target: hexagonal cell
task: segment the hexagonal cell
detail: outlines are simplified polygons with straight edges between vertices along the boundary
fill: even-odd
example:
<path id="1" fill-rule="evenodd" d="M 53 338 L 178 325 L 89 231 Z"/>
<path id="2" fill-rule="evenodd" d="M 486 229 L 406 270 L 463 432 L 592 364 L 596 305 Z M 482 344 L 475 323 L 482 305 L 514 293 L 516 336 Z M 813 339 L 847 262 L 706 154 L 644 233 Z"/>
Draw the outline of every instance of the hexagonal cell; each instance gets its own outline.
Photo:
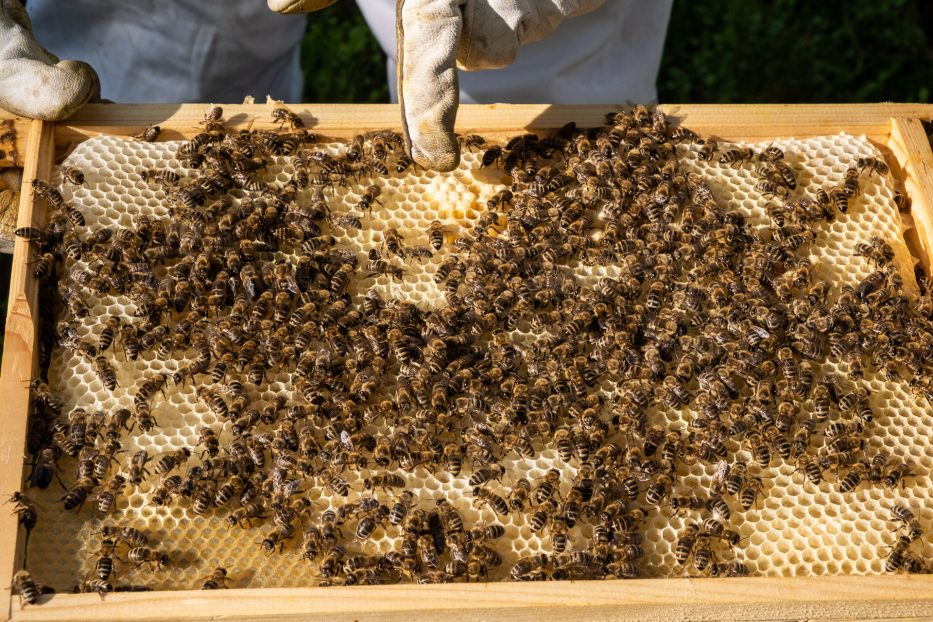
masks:
<path id="1" fill-rule="evenodd" d="M 745 514 L 739 528 L 743 538 L 738 555 L 756 573 L 788 575 L 845 571 L 878 573 L 884 564 L 867 553 L 881 546 L 876 532 L 889 526 L 876 518 L 895 501 L 928 508 L 930 492 L 920 476 L 903 491 L 878 488 L 860 496 L 864 503 L 834 492 L 836 484 L 831 478 L 816 490 L 798 477 L 774 480 L 760 492 L 760 507 Z M 189 562 L 157 578 L 142 569 L 128 573 L 137 580 L 168 588 L 191 587 L 216 564 L 258 569 L 253 577 L 238 577 L 230 583 L 239 586 L 310 584 L 318 566 L 300 559 L 300 534 L 287 543 L 281 555 L 265 556 L 258 544 L 272 526 L 232 530 L 224 523 L 226 509 L 211 508 L 205 516 L 190 513 L 186 503 L 156 510 L 150 506 L 155 479 L 126 496 L 112 519 L 152 532 L 161 526 L 158 543 Z M 398 227 L 408 244 L 426 244 L 422 230 L 435 218 L 452 228 L 447 244 L 484 209 L 484 202 L 506 182 L 500 170 L 479 167 L 479 154 L 464 153 L 462 167 L 450 178 L 419 172 L 386 179 L 383 200 L 387 207 L 365 215 L 363 232 L 338 232 L 341 246 L 352 247 L 364 263 L 367 249 L 379 246 L 387 227 Z M 155 214 L 167 214 L 165 192 L 142 185 L 127 168 L 164 166 L 196 176 L 171 159 L 178 143 L 147 144 L 106 137 L 81 144 L 68 160 L 95 172 L 95 186 L 72 190 L 87 215 L 89 226 L 136 226 L 118 211 L 128 201 Z M 877 176 L 863 180 L 864 191 L 845 217 L 821 228 L 819 240 L 827 246 L 813 252 L 819 273 L 835 280 L 859 281 L 873 269 L 863 259 L 842 251 L 880 230 L 895 241 L 900 231 L 885 222 L 892 213 L 890 180 Z M 548 530 L 532 534 L 525 514 L 498 517 L 485 506 L 474 507 L 468 479 L 474 468 L 467 463 L 460 476 L 429 476 L 424 468 L 405 480 L 424 509 L 432 509 L 438 496 L 450 497 L 469 527 L 494 521 L 507 525 L 507 541 L 497 548 L 504 558 L 502 577 L 512 561 L 537 551 L 551 551 L 552 537 Z M 123 435 L 127 456 L 141 447 L 157 454 L 197 443 L 197 427 L 213 426 L 227 447 L 235 438 L 229 421 L 217 417 L 194 396 L 194 386 L 171 386 L 153 400 L 153 412 L 161 425 L 161 433 Z M 133 410 L 138 384 L 123 381 L 179 366 L 147 355 L 134 363 L 125 361 L 111 349 L 121 386 L 113 394 L 103 388 L 90 366 L 77 355 L 53 355 L 53 374 L 68 406 L 112 408 L 119 404 Z M 801 186 L 823 187 L 839 183 L 850 159 L 876 154 L 866 140 L 846 136 L 774 142 L 786 150 Z M 647 520 L 642 571 L 652 576 L 692 573 L 677 566 L 672 553 L 681 530 L 698 516 L 674 516 L 670 508 L 661 508 Z M 740 210 L 758 227 L 767 224 L 750 170 L 690 161 L 685 166 L 707 177 L 719 200 Z M 866 385 L 885 396 L 871 397 L 879 438 L 883 430 L 923 425 L 923 406 L 916 403 L 908 388 L 880 382 L 869 374 Z M 420 265 L 411 263 L 401 283 L 384 276 L 372 280 L 383 296 L 407 296 L 423 309 L 445 303 L 432 278 L 444 255 Z M 518 477 L 540 478 L 551 468 L 562 469 L 561 495 L 568 494 L 578 463 L 564 464 L 550 446 L 531 458 L 508 462 L 508 475 L 490 488 L 505 497 Z M 342 475 L 354 490 L 347 499 L 334 495 L 315 478 L 305 480 L 305 496 L 312 501 L 314 518 L 329 507 L 339 508 L 358 498 L 362 475 L 344 471 Z M 933 463 L 933 452 L 920 436 L 895 433 L 882 437 L 890 454 L 915 457 L 926 474 Z M 86 559 L 95 549 L 96 520 L 83 514 L 53 515 L 48 522 L 62 533 L 84 533 L 80 546 Z M 75 544 L 37 529 L 31 542 L 30 559 L 49 559 L 52 552 Z M 366 184 L 349 187 L 326 190 L 334 214 L 353 211 Z M 400 530 L 384 526 L 372 542 L 347 544 L 350 551 L 387 551 L 397 544 Z M 677 490 L 709 486 L 713 472 L 703 464 L 680 472 Z M 260 410 L 275 393 L 295 391 L 287 374 L 266 381 L 267 390 L 247 390 L 263 400 L 252 405 Z M 686 427 L 693 415 L 688 409 L 653 408 L 651 420 Z M 132 318 L 137 305 L 126 298 L 94 306 L 94 313 Z M 80 572 L 73 566 L 51 571 L 50 584 L 67 585 L 92 566 L 86 560 Z M 573 267 L 581 279 L 619 273 L 605 267 Z M 288 158 L 278 158 L 268 173 L 283 182 L 290 172 Z M 590 529 L 582 526 L 570 534 L 572 547 L 585 547 Z M 853 522 L 861 523 L 870 545 L 847 535 Z M 100 330 L 91 318 L 80 325 L 94 340 Z M 58 493 L 39 493 L 44 505 L 56 506 Z M 256 433 L 271 434 L 276 425 L 258 424 Z M 394 501 L 394 492 L 376 494 L 385 504 Z M 679 151 L 696 154 L 696 145 L 679 145 Z M 75 468 L 73 458 L 62 464 L 66 474 Z M 351 535 L 357 525 L 352 519 L 343 529 Z M 339 143 L 327 146 L 334 154 L 345 150 Z M 840 376 L 847 368 L 826 365 Z M 889 412 L 912 413 L 904 417 L 888 417 Z M 238 206 L 245 196 L 240 192 L 233 200 Z M 183 532 L 175 527 L 183 524 L 195 525 Z M 734 457 L 748 456 L 729 447 Z M 738 502 L 729 498 L 734 514 Z M 851 505 L 853 513 L 839 509 Z"/>

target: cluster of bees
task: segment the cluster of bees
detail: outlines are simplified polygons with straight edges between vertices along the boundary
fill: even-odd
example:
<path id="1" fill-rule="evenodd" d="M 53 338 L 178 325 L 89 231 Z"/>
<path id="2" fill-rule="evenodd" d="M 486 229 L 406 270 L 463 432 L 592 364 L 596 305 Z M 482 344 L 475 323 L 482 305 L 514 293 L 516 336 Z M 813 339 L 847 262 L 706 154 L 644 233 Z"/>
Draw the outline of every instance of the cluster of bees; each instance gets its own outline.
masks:
<path id="1" fill-rule="evenodd" d="M 639 106 L 608 116 L 605 128 L 581 129 L 569 124 L 551 136 L 520 135 L 503 145 L 487 145 L 479 135 L 462 137 L 464 148 L 482 150 L 482 164 L 508 172 L 512 185 L 491 197 L 482 215 L 445 248 L 446 228 L 436 221 L 417 244 L 392 228 L 364 259 L 336 241 L 340 231 L 358 229 L 383 195 L 379 179 L 413 166 L 394 131 L 356 136 L 338 154 L 320 147 L 295 114 L 276 107 L 277 131 L 227 129 L 219 106 L 207 111 L 202 132 L 180 146 L 175 156 L 190 173 L 150 169 L 142 179 L 165 188 L 168 217 L 137 216 L 133 227 L 84 230 L 84 219 L 53 186 L 37 181 L 33 191 L 49 204 L 49 224 L 16 232 L 36 246 L 35 275 L 56 307 L 46 314 L 42 358 L 46 371 L 52 347 L 65 347 L 91 363 L 107 390 L 118 386 L 112 357 L 179 359 L 178 371 L 149 373 L 134 386 L 133 408 L 64 414 L 42 380 L 34 383 L 29 436 L 32 487 L 48 488 L 72 458 L 75 472 L 64 485 L 63 508 L 80 510 L 90 498 L 102 516 L 110 513 L 126 490 L 152 480 L 154 505 L 182 504 L 196 515 L 221 513 L 232 527 L 264 527 L 259 547 L 308 560 L 325 585 L 484 580 L 500 572 L 505 521 L 525 521 L 547 550 L 515 561 L 504 574 L 514 580 L 629 578 L 641 574 L 644 526 L 664 506 L 694 517 L 677 539 L 676 559 L 687 571 L 715 577 L 749 574 L 737 553 L 736 514 L 753 507 L 773 464 L 792 463 L 813 486 L 832 485 L 844 494 L 864 485 L 896 486 L 915 473 L 907 461 L 868 447 L 873 416 L 864 374 L 907 380 L 917 395 L 933 403 L 933 295 L 919 271 L 920 296 L 907 297 L 888 242 L 874 237 L 853 250 L 873 262 L 876 271 L 854 286 L 834 287 L 816 277 L 806 253 L 818 225 L 846 213 L 863 177 L 888 172 L 882 160 L 857 160 L 840 186 L 804 196 L 781 150 L 729 147 L 669 124 L 663 113 Z M 221 444 L 221 426 L 200 428 L 200 443 L 153 457 L 143 450 L 121 457 L 127 435 L 158 430 L 159 397 L 172 385 L 194 385 L 198 401 L 233 439 Z M 753 169 L 772 224 L 758 227 L 720 205 L 704 178 L 685 169 L 681 144 L 698 144 L 701 159 Z M 431 310 L 365 288 L 373 276 L 400 278 L 407 264 L 447 252 L 433 276 L 447 303 Z M 405 474 L 420 470 L 453 478 L 469 473 L 469 497 L 493 520 L 469 526 L 450 498 L 420 498 L 407 489 Z M 133 305 L 126 316 L 98 317 L 95 337 L 81 337 L 75 321 L 89 317 L 88 299 L 126 295 Z M 528 459 L 555 449 L 560 467 L 535 478 L 514 478 L 502 464 L 505 459 Z M 328 508 L 315 507 L 304 492 L 322 488 L 335 498 L 350 497 L 347 469 L 366 473 L 360 497 Z M 677 490 L 685 469 L 700 462 L 715 474 L 709 489 Z M 260 401 L 267 379 L 287 372 L 294 390 Z M 387 553 L 367 553 L 366 543 L 377 531 L 399 536 Z M 338 214 L 333 204 L 337 189 L 356 185 L 364 190 Z M 284 158 L 291 176 L 283 184 L 266 180 L 266 168 Z M 888 570 L 926 571 L 930 564 L 888 560 Z M 579 278 L 580 266 L 613 268 L 601 278 Z M 664 412 L 691 412 L 688 426 L 671 425 Z M 151 550 L 136 563 L 171 563 Z M 80 171 L 66 170 L 65 183 L 82 184 Z M 218 568 L 210 581 L 223 588 L 226 569 Z M 834 375 L 822 368 L 827 361 L 844 371 Z M 157 127 L 141 137 L 156 140 Z"/>
<path id="2" fill-rule="evenodd" d="M 919 521 L 910 509 L 896 503 L 891 509 L 891 516 L 889 520 L 896 525 L 894 532 L 897 538 L 885 561 L 885 570 L 892 572 L 903 570 L 910 573 L 930 572 L 930 563 L 923 558 L 922 541 L 923 531 Z"/>
<path id="3" fill-rule="evenodd" d="M 151 589 L 146 586 L 127 584 L 115 584 L 117 564 L 138 568 L 145 565 L 154 570 L 162 569 L 170 563 L 169 555 L 154 549 L 150 537 L 141 530 L 131 527 L 121 527 L 109 525 L 103 527 L 99 533 L 100 537 L 99 545 L 95 553 L 96 557 L 92 576 L 79 582 L 74 591 L 79 593 L 92 592 L 97 593 L 103 598 L 106 593 L 117 591 L 147 591 Z"/>

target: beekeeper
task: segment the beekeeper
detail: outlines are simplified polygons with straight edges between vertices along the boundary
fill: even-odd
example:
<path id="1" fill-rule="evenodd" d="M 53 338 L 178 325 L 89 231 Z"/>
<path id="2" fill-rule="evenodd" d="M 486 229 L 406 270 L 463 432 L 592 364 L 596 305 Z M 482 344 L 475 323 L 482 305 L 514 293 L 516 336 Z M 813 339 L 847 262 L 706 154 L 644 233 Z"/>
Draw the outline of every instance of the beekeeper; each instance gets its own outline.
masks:
<path id="1" fill-rule="evenodd" d="M 450 171 L 459 161 L 459 146 L 452 132 L 458 102 L 612 103 L 655 100 L 655 81 L 672 0 L 393 0 L 365 0 L 358 3 L 388 57 L 390 83 L 402 109 L 403 124 L 413 158 L 424 167 Z M 29 16 L 19 0 L 0 0 L 0 106 L 17 114 L 51 120 L 64 118 L 98 96 L 121 102 L 236 102 L 248 94 L 266 95 L 287 101 L 300 101 L 302 83 L 299 53 L 306 22 L 295 14 L 322 9 L 336 0 L 267 0 L 268 8 L 258 1 L 165 0 L 108 1 L 104 0 L 29 0 Z M 500 71 L 462 74 L 457 71 L 508 67 Z M 58 56 L 86 61 L 58 61 Z"/>

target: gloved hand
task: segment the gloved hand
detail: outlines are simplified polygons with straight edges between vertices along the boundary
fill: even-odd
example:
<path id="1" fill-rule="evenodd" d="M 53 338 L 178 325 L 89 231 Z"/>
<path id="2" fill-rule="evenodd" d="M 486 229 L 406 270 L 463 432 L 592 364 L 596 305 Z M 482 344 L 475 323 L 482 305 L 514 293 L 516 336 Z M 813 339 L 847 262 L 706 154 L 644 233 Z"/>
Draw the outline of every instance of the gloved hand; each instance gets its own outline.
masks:
<path id="1" fill-rule="evenodd" d="M 267 0 L 268 7 L 273 11 L 285 14 L 290 14 L 310 12 L 316 11 L 328 7 L 337 0 Z"/>
<path id="2" fill-rule="evenodd" d="M 77 61 L 61 61 L 41 47 L 33 38 L 30 19 L 19 0 L 0 0 L 0 107 L 17 115 L 53 121 L 68 117 L 93 98 L 99 98 L 100 86 L 96 73 L 88 64 Z"/>
<path id="3" fill-rule="evenodd" d="M 459 99 L 457 66 L 466 70 L 501 68 L 512 63 L 521 45 L 541 40 L 555 30 L 564 19 L 577 16 L 598 8 L 606 0 L 397 0 L 398 84 L 406 145 L 414 161 L 426 168 L 442 171 L 453 170 L 459 163 L 459 146 L 453 131 Z"/>

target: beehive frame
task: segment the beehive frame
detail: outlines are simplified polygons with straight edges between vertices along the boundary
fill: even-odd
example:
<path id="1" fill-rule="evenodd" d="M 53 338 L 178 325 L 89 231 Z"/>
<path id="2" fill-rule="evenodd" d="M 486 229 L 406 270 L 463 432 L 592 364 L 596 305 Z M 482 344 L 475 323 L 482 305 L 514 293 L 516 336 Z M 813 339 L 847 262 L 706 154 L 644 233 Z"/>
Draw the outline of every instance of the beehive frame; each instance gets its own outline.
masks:
<path id="1" fill-rule="evenodd" d="M 1 609 L 5 619 L 28 620 L 262 619 L 267 618 L 376 619 L 445 618 L 449 620 L 522 618 L 575 619 L 666 619 L 674 616 L 695 619 L 836 619 L 923 618 L 933 615 L 933 576 L 838 576 L 818 577 L 727 579 L 662 579 L 534 584 L 508 583 L 330 588 L 244 589 L 215 592 L 164 592 L 109 594 L 103 603 L 96 594 L 56 595 L 39 606 L 20 609 L 18 597 L 10 592 Z M 864 106 L 664 106 L 665 113 L 694 130 L 731 140 L 763 141 L 785 137 L 799 138 L 844 132 L 867 137 L 884 152 L 912 201 L 912 211 L 906 223 L 908 245 L 928 270 L 933 257 L 933 156 L 920 120 L 933 117 L 933 106 L 879 104 Z M 16 241 L 0 388 L 4 425 L 0 427 L 0 491 L 15 491 L 21 487 L 29 379 L 35 376 L 38 291 L 27 266 L 30 250 L 23 240 Z M 165 140 L 187 138 L 199 131 L 204 105 L 93 106 L 63 124 L 13 120 L 20 134 L 25 189 L 34 178 L 48 179 L 56 161 L 76 143 L 99 134 L 134 136 L 151 123 L 161 125 Z M 581 126 L 599 126 L 610 106 L 463 106 L 458 119 L 458 131 L 501 137 L 525 130 L 544 131 L 574 120 Z M 321 135 L 344 139 L 365 130 L 397 127 L 400 120 L 395 106 L 290 106 Z M 8 587 L 23 545 L 14 515 L 0 514 L 0 584 Z M 230 127 L 272 127 L 268 106 L 224 106 Z M 45 215 L 35 208 L 28 190 L 23 195 L 17 226 L 39 225 Z"/>

